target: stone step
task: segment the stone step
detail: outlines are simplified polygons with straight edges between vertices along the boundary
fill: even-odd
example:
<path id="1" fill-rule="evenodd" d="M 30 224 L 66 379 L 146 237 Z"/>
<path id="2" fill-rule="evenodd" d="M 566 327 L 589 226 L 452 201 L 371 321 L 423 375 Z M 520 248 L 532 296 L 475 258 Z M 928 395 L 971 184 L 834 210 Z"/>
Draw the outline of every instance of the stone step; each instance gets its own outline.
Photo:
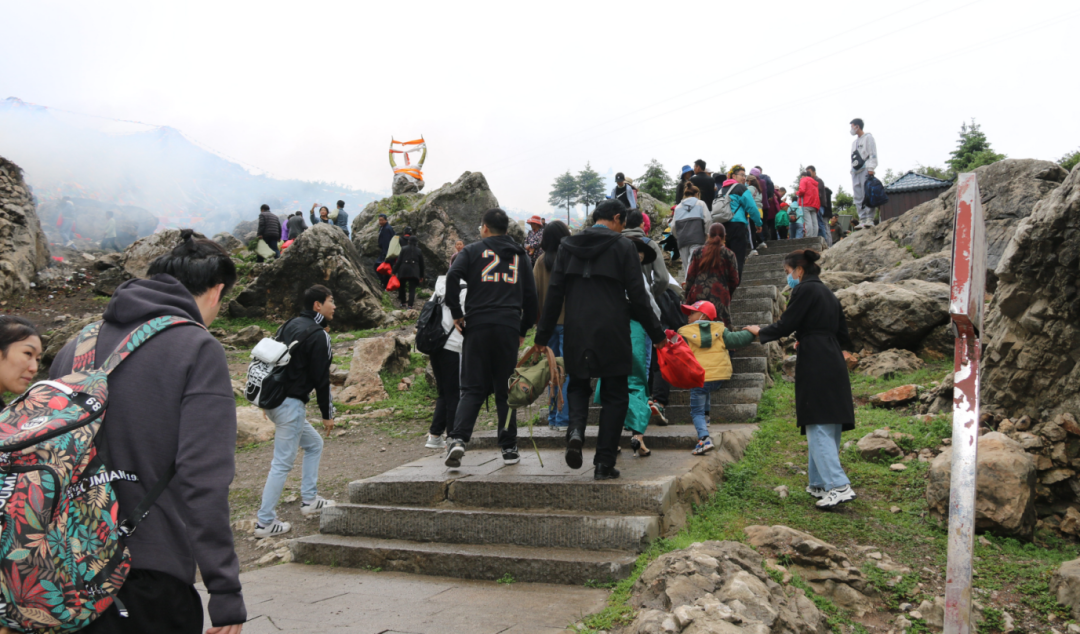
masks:
<path id="1" fill-rule="evenodd" d="M 750 325 L 754 325 L 771 324 L 774 320 L 771 310 L 769 311 L 745 312 L 732 312 L 732 322 L 735 327 L 744 327 Z"/>
<path id="2" fill-rule="evenodd" d="M 689 414 L 673 410 L 671 414 L 679 419 L 667 426 L 651 425 L 647 431 L 647 444 L 650 449 L 663 450 L 682 450 L 693 445 L 696 437 Z M 563 465 L 563 452 L 566 446 L 566 429 L 550 429 L 545 420 L 540 424 L 534 425 L 531 440 L 527 424 L 518 428 L 518 447 L 522 456 L 535 457 L 533 442 L 543 455 L 547 450 L 556 452 L 551 459 L 557 465 Z M 408 479 L 409 484 L 401 485 L 390 501 L 406 505 L 429 505 L 432 499 L 445 499 L 445 492 L 438 488 L 425 489 L 414 483 L 414 479 Z M 472 458 L 475 451 L 493 452 L 477 458 L 501 462 L 498 446 L 497 432 L 493 430 L 475 432 L 467 447 L 467 457 Z M 717 433 L 741 427 L 756 414 L 756 410 L 747 418 L 747 412 L 730 408 L 729 414 L 740 418 L 723 421 L 717 418 Z M 590 407 L 590 415 L 586 431 L 584 448 L 590 451 L 595 449 L 598 430 L 597 425 L 600 407 Z M 625 430 L 619 439 L 625 455 L 631 446 L 631 433 Z M 548 466 L 548 457 L 544 456 L 545 466 Z M 420 487 L 416 491 L 409 487 Z M 665 416 L 672 420 L 665 410 Z M 591 478 L 591 471 L 586 475 Z M 551 470 L 542 472 L 548 474 Z"/>
<path id="3" fill-rule="evenodd" d="M 765 286 L 747 287 L 740 286 L 736 290 L 732 297 L 733 301 L 737 300 L 756 299 L 775 299 L 777 291 L 776 287 Z"/>
<path id="4" fill-rule="evenodd" d="M 481 580 L 497 580 L 509 575 L 518 582 L 542 582 L 581 586 L 590 581 L 606 583 L 626 578 L 631 574 L 637 558 L 637 553 L 622 551 L 522 547 L 524 546 L 453 544 L 317 534 L 290 541 L 294 560 L 314 564 L 369 569 Z"/>
<path id="5" fill-rule="evenodd" d="M 732 403 L 718 403 L 715 393 L 710 412 L 710 425 L 722 425 L 736 423 L 746 423 L 754 420 L 757 415 L 757 403 L 736 404 Z M 665 416 L 669 422 L 669 427 L 674 426 L 678 427 L 693 425 L 690 407 L 687 403 L 687 405 L 669 405 L 665 410 Z M 651 437 L 654 428 L 650 427 L 646 435 L 647 439 Z M 663 428 L 657 427 L 658 430 Z"/>
<path id="6" fill-rule="evenodd" d="M 760 280 L 770 280 L 774 282 L 778 279 L 783 280 L 786 285 L 787 275 L 782 268 L 771 268 L 759 270 L 749 270 L 745 269 L 740 279 L 740 284 L 744 284 L 749 281 Z"/>
<path id="7" fill-rule="evenodd" d="M 768 251 L 759 251 L 759 256 L 751 256 L 746 259 L 744 264 L 744 268 L 753 265 L 759 265 L 766 264 L 775 266 L 782 269 L 784 260 L 789 252 L 777 253 L 770 250 Z"/>
<path id="8" fill-rule="evenodd" d="M 732 313 L 751 312 L 772 312 L 774 301 L 770 298 L 740 298 L 732 300 L 729 308 Z"/>
<path id="9" fill-rule="evenodd" d="M 763 345 L 757 342 L 754 342 L 749 345 L 744 347 L 734 349 L 729 351 L 729 355 L 732 359 L 736 358 L 759 357 L 767 357 L 767 352 Z"/>
<path id="10" fill-rule="evenodd" d="M 768 365 L 766 357 L 737 357 L 732 359 L 733 373 L 735 375 L 751 373 L 761 374 L 763 377 L 767 372 Z"/>
<path id="11" fill-rule="evenodd" d="M 712 393 L 712 404 L 756 404 L 760 401 L 762 394 L 762 388 L 757 387 L 749 388 L 730 388 L 726 386 Z M 690 390 L 672 390 L 669 396 L 669 407 L 673 405 L 690 405 Z"/>
<path id="12" fill-rule="evenodd" d="M 796 250 L 800 250 L 810 248 L 817 250 L 826 248 L 827 246 L 823 239 L 819 237 L 803 238 L 797 239 L 768 241 L 765 243 L 770 254 L 777 253 L 781 253 L 786 254 Z"/>
<path id="13" fill-rule="evenodd" d="M 742 280 L 741 283 L 740 288 L 747 287 L 766 287 L 787 286 L 786 275 L 781 271 L 780 276 L 775 278 L 746 280 Z"/>
<path id="14" fill-rule="evenodd" d="M 347 503 L 325 508 L 321 514 L 320 533 L 327 534 L 461 544 L 506 544 L 522 546 L 621 550 L 640 552 L 660 534 L 660 518 L 655 515 L 624 515 L 524 510 L 513 511 L 454 507 L 439 508 L 365 505 Z M 522 506 L 530 500 L 520 500 Z"/>

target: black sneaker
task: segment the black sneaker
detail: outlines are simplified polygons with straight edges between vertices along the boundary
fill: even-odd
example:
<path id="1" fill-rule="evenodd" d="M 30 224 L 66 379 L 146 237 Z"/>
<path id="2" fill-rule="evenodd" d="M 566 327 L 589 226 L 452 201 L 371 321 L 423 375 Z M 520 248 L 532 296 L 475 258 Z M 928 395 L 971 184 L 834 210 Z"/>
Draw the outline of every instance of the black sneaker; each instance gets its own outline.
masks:
<path id="1" fill-rule="evenodd" d="M 465 452 L 464 443 L 459 439 L 451 439 L 447 446 L 447 450 L 445 462 L 444 461 L 445 466 L 452 468 L 459 468 L 461 464 L 461 459 Z"/>
<path id="2" fill-rule="evenodd" d="M 601 480 L 616 479 L 620 477 L 620 473 L 614 466 L 610 467 L 603 465 L 596 465 L 594 469 L 594 480 Z"/>
<path id="3" fill-rule="evenodd" d="M 579 431 L 573 431 L 568 439 L 567 448 L 565 454 L 566 464 L 573 469 L 581 469 L 583 462 L 582 454 L 583 438 L 583 434 Z"/>
<path id="4" fill-rule="evenodd" d="M 505 465 L 511 465 L 519 463 L 519 454 L 517 446 L 515 445 L 511 447 L 502 449 L 502 458 Z"/>

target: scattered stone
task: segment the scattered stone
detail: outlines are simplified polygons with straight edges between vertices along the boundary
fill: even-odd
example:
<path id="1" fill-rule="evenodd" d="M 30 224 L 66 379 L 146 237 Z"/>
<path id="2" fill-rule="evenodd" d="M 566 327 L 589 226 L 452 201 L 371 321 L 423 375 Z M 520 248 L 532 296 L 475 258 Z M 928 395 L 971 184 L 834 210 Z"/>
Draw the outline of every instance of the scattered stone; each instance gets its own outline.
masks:
<path id="1" fill-rule="evenodd" d="M 889 457 L 897 457 L 903 454 L 902 450 L 897 444 L 887 437 L 883 438 L 872 433 L 865 436 L 857 442 L 857 446 L 862 457 L 868 460 L 874 460 Z"/>
<path id="2" fill-rule="evenodd" d="M 913 353 L 907 350 L 891 349 L 877 354 L 871 355 L 858 362 L 858 370 L 860 374 L 880 378 L 887 378 L 899 374 L 906 374 L 919 370 L 926 364 Z"/>
<path id="3" fill-rule="evenodd" d="M 910 403 L 916 399 L 918 392 L 916 385 L 904 385 L 872 396 L 870 400 L 871 404 L 880 407 L 898 407 Z"/>
<path id="4" fill-rule="evenodd" d="M 980 544 L 984 546 L 990 546 L 993 544 L 984 536 L 980 535 L 977 539 L 979 543 Z"/>
<path id="5" fill-rule="evenodd" d="M 907 602 L 899 604 L 899 609 L 903 612 L 907 612 L 913 607 L 911 603 L 905 603 Z"/>
<path id="6" fill-rule="evenodd" d="M 890 470 L 896 472 L 901 472 L 907 469 L 906 465 L 899 463 L 890 465 Z"/>
<path id="7" fill-rule="evenodd" d="M 383 336 L 356 340 L 348 376 L 345 381 L 345 389 L 339 393 L 338 398 L 344 404 L 358 404 L 380 401 L 388 398 L 379 373 L 384 370 L 393 373 L 399 373 L 409 366 L 410 347 L 402 338 L 387 334 Z"/>
<path id="8" fill-rule="evenodd" d="M 244 328 L 234 334 L 225 337 L 221 342 L 241 348 L 253 347 L 265 337 L 271 336 L 257 325 L 252 325 Z"/>
<path id="9" fill-rule="evenodd" d="M 854 371 L 860 363 L 860 359 L 859 355 L 845 351 L 843 351 L 843 355 L 847 366 L 849 371 Z"/>
<path id="10" fill-rule="evenodd" d="M 912 622 L 907 619 L 903 615 L 897 617 L 895 621 L 896 626 L 904 630 L 912 626 Z"/>
<path id="11" fill-rule="evenodd" d="M 890 507 L 890 512 L 894 514 L 897 514 L 902 512 L 902 510 L 899 506 L 895 506 L 895 505 Z"/>
<path id="12" fill-rule="evenodd" d="M 1062 519 L 1058 528 L 1063 533 L 1076 536 L 1080 534 L 1080 514 L 1075 507 L 1070 506 L 1066 511 L 1065 515 Z"/>
<path id="13" fill-rule="evenodd" d="M 231 526 L 234 533 L 243 534 L 253 534 L 256 527 L 256 519 L 241 519 L 233 522 Z"/>
<path id="14" fill-rule="evenodd" d="M 993 532 L 998 534 L 1031 537 L 1037 518 L 1034 507 L 1036 473 L 1034 462 L 1018 443 L 1001 433 L 992 432 L 978 438 L 976 530 Z M 943 522 L 947 518 L 948 510 L 952 450 L 948 447 L 931 462 L 926 495 L 931 515 Z"/>
<path id="15" fill-rule="evenodd" d="M 869 552 L 871 553 L 867 553 L 867 557 L 870 558 L 877 560 L 881 560 L 883 555 L 879 552 Z"/>
<path id="16" fill-rule="evenodd" d="M 1004 634 L 1008 634 L 1015 631 L 1015 622 L 1014 618 L 1011 614 L 1006 611 L 1002 611 L 1002 631 Z"/>
<path id="17" fill-rule="evenodd" d="M 789 494 L 789 488 L 785 485 L 781 485 L 773 489 L 778 495 L 782 499 L 786 498 Z"/>

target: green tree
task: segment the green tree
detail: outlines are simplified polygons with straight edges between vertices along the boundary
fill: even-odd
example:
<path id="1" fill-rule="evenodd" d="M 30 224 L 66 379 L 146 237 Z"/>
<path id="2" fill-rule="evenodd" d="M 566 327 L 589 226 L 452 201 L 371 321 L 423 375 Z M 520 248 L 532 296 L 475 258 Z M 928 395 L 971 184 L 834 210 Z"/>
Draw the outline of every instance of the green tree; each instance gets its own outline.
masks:
<path id="1" fill-rule="evenodd" d="M 882 183 L 887 186 L 891 184 L 903 176 L 904 174 L 895 172 L 891 168 L 887 168 L 884 176 L 882 179 Z"/>
<path id="2" fill-rule="evenodd" d="M 578 193 L 578 182 L 568 169 L 564 174 L 557 177 L 553 184 L 553 188 L 549 194 L 549 204 L 554 207 L 559 208 L 565 205 L 567 212 L 567 221 L 569 225 L 570 210 Z"/>
<path id="3" fill-rule="evenodd" d="M 674 198 L 674 190 L 675 182 L 668 175 L 661 164 L 656 159 L 652 159 L 646 166 L 646 170 L 644 174 L 637 179 L 639 188 L 642 191 L 665 203 L 671 203 Z"/>
<path id="4" fill-rule="evenodd" d="M 960 131 L 957 149 L 950 153 L 950 158 L 946 162 L 952 175 L 956 175 L 962 172 L 969 172 L 980 166 L 988 165 L 1006 158 L 1005 154 L 1000 154 L 993 151 L 985 134 L 981 130 L 980 126 L 972 119 L 970 125 L 963 123 Z"/>
<path id="5" fill-rule="evenodd" d="M 935 166 L 925 166 L 920 163 L 913 171 L 916 173 L 944 180 L 953 180 L 953 176 L 944 168 Z"/>
<path id="6" fill-rule="evenodd" d="M 580 171 L 576 179 L 577 189 L 577 193 L 576 204 L 581 204 L 585 206 L 585 212 L 588 216 L 590 205 L 594 205 L 605 199 L 605 184 L 603 180 L 597 172 L 591 168 L 591 164 L 587 162 L 586 168 Z"/>
<path id="7" fill-rule="evenodd" d="M 1078 150 L 1065 155 L 1059 160 L 1059 164 L 1066 170 L 1071 171 L 1080 161 L 1080 148 Z"/>
<path id="8" fill-rule="evenodd" d="M 834 196 L 833 206 L 834 214 L 855 215 L 855 202 L 853 196 L 844 190 L 841 184 Z"/>

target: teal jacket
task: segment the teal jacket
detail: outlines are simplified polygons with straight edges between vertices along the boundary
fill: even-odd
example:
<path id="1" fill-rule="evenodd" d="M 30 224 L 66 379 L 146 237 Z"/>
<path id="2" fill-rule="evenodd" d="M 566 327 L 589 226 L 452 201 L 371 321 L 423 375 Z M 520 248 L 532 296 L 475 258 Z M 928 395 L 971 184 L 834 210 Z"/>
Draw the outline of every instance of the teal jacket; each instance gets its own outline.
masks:
<path id="1" fill-rule="evenodd" d="M 732 222 L 748 223 L 752 221 L 753 225 L 758 227 L 762 226 L 762 219 L 756 202 L 749 188 L 744 185 L 739 184 L 733 179 L 727 179 L 721 187 L 726 188 L 732 185 L 735 187 L 730 190 L 731 208 L 733 215 Z"/>

